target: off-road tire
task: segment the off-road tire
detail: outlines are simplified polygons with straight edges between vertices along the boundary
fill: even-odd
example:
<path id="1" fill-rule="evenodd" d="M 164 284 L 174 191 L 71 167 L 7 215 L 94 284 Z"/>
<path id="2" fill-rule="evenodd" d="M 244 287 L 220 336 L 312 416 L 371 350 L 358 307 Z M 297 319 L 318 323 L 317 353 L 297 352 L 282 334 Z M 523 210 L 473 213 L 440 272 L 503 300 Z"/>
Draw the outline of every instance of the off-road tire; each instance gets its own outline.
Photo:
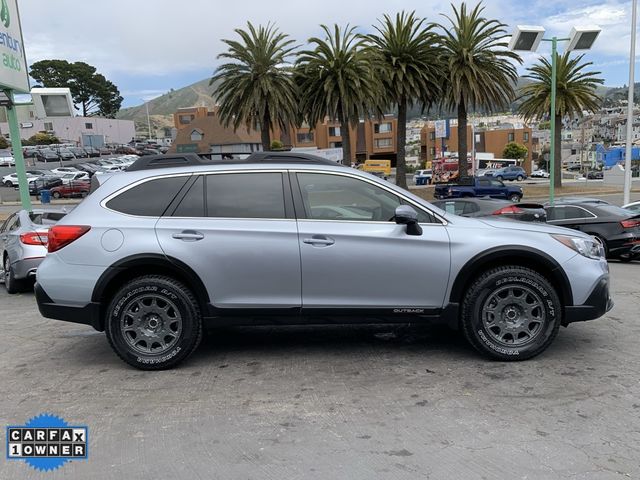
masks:
<path id="1" fill-rule="evenodd" d="M 469 287 L 463 300 L 460 320 L 461 328 L 466 339 L 479 352 L 492 359 L 506 361 L 519 361 L 529 359 L 543 352 L 552 342 L 557 334 L 561 324 L 562 308 L 558 294 L 546 278 L 531 269 L 517 266 L 495 267 L 483 273 Z M 510 345 L 496 339 L 495 326 L 489 325 L 494 331 L 490 331 L 483 317 L 483 309 L 498 292 L 504 292 L 508 287 L 513 287 L 515 292 L 523 288 L 530 292 L 532 297 L 537 297 L 540 301 L 538 312 L 543 312 L 545 316 L 529 340 L 524 339 L 513 341 L 520 344 Z M 509 333 L 507 329 L 500 329 L 505 332 Z"/>
<path id="2" fill-rule="evenodd" d="M 182 283 L 170 277 L 158 275 L 147 275 L 132 280 L 125 284 L 113 297 L 107 310 L 105 320 L 105 333 L 115 353 L 124 361 L 130 365 L 142 370 L 162 370 L 174 367 L 183 361 L 196 350 L 201 341 L 203 333 L 202 321 L 200 309 L 193 293 Z M 136 349 L 125 336 L 122 325 L 128 315 L 127 321 L 134 322 L 130 314 L 130 305 L 152 297 L 158 300 L 170 302 L 176 309 L 181 321 L 180 334 L 174 335 L 175 339 L 169 350 L 158 353 L 143 353 Z"/>

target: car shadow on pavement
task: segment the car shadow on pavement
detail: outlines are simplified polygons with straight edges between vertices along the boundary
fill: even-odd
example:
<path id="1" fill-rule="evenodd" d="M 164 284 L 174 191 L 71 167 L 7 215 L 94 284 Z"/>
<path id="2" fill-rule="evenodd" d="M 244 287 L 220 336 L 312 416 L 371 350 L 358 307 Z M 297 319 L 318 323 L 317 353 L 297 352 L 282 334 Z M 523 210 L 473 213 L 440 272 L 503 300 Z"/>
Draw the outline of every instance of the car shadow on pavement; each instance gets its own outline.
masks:
<path id="1" fill-rule="evenodd" d="M 460 333 L 448 328 L 426 325 L 404 324 L 392 325 L 344 325 L 244 327 L 222 327 L 208 330 L 199 349 L 193 356 L 204 358 L 229 353 L 246 351 L 254 353 L 261 352 L 329 353 L 333 355 L 350 354 L 364 350 L 409 350 L 425 352 L 445 352 L 463 355 L 475 355 L 474 351 L 466 342 Z"/>

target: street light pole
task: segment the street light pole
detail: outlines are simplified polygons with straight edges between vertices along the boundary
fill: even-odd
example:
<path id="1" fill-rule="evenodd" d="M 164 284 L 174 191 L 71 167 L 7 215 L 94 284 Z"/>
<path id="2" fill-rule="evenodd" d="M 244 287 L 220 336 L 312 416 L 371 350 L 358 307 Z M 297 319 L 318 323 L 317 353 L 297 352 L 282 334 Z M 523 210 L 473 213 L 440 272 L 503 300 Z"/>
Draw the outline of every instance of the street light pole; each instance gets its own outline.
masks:
<path id="1" fill-rule="evenodd" d="M 557 55 L 557 37 L 553 36 L 551 40 L 552 48 L 552 62 L 551 81 L 550 132 L 551 137 L 550 160 L 550 187 L 549 191 L 550 205 L 553 206 L 555 193 L 555 132 L 556 128 L 555 124 L 556 114 L 556 94 L 557 82 L 556 78 L 557 74 L 557 63 L 556 59 Z"/>
<path id="2" fill-rule="evenodd" d="M 625 161 L 624 192 L 623 206 L 630 203 L 630 196 L 632 181 L 631 160 L 632 162 L 632 143 L 633 121 L 634 99 L 634 81 L 635 59 L 636 33 L 637 0 L 632 0 L 632 10 L 630 56 L 629 73 L 628 97 L 627 116 L 626 141 Z"/>
<path id="3" fill-rule="evenodd" d="M 148 102 L 145 102 L 147 119 L 148 125 L 148 140 L 151 140 L 151 124 L 150 119 Z"/>

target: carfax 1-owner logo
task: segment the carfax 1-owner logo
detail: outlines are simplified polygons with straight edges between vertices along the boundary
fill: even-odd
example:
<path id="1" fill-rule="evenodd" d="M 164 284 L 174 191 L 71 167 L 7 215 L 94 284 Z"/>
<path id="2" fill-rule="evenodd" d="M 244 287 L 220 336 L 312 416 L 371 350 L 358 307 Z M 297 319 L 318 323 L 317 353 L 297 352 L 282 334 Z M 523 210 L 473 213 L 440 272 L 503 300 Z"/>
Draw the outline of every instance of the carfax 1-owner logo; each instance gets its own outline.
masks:
<path id="1" fill-rule="evenodd" d="M 8 460 L 22 460 L 35 469 L 43 471 L 54 470 L 64 465 L 67 461 L 78 460 L 86 460 L 88 456 L 88 428 L 84 426 L 71 426 L 63 419 L 53 415 L 43 414 L 30 419 L 25 425 L 10 426 L 6 427 L 6 451 Z"/>

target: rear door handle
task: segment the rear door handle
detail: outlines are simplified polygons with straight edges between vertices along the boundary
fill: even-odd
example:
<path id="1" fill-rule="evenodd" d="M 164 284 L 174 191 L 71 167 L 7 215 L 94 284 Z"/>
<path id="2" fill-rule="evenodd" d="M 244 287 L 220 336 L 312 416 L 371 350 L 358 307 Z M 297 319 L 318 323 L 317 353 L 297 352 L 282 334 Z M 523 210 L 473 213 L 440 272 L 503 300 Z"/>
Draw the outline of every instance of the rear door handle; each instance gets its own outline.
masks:
<path id="1" fill-rule="evenodd" d="M 196 231 L 190 230 L 186 230 L 179 233 L 173 234 L 172 238 L 181 240 L 186 241 L 196 241 L 200 240 L 204 238 L 204 234 Z"/>
<path id="2" fill-rule="evenodd" d="M 303 239 L 303 243 L 312 245 L 323 246 L 327 246 L 335 244 L 335 240 L 329 237 L 322 235 L 314 235 L 310 238 Z"/>

